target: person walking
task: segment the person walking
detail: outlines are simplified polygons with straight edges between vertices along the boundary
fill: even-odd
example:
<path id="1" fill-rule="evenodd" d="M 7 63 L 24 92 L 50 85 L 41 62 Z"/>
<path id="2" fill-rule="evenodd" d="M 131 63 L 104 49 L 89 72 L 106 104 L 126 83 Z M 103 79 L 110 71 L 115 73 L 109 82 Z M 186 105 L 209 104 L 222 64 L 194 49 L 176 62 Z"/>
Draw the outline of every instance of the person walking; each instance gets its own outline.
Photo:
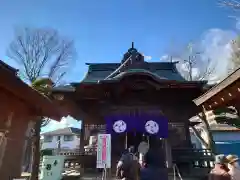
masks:
<path id="1" fill-rule="evenodd" d="M 163 157 L 162 157 L 159 149 L 155 150 L 157 149 L 150 148 L 148 152 L 146 153 L 145 158 L 146 168 L 145 166 L 142 170 L 141 168 L 140 179 L 141 180 L 168 180 L 168 174 L 167 170 L 165 166 L 165 162 Z"/>
<path id="2" fill-rule="evenodd" d="M 216 155 L 215 158 L 215 163 L 214 167 L 211 171 L 209 175 L 209 180 L 231 180 L 231 177 L 229 173 L 228 172 L 229 170 L 227 166 L 228 162 L 228 161 L 225 155 L 221 154 L 220 155 Z"/>
<path id="3" fill-rule="evenodd" d="M 228 161 L 229 174 L 231 175 L 232 179 L 233 180 L 240 180 L 240 169 L 238 161 L 239 160 L 238 156 L 234 155 L 229 155 L 226 157 Z"/>
<path id="4" fill-rule="evenodd" d="M 134 152 L 134 148 L 132 145 L 128 150 L 128 152 L 123 154 L 119 161 L 117 165 L 116 176 L 118 179 L 127 180 L 139 180 L 140 166 L 139 162 L 138 164 L 138 159 L 135 155 Z"/>

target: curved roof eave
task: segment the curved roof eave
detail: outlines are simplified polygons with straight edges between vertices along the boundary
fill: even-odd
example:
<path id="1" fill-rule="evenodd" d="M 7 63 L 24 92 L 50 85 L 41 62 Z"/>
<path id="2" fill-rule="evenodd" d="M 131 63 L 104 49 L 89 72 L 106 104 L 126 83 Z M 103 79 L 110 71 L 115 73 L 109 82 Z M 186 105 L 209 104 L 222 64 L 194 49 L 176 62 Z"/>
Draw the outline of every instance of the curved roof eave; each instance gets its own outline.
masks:
<path id="1" fill-rule="evenodd" d="M 121 73 L 112 78 L 113 79 L 118 79 L 119 81 L 128 76 L 135 75 L 144 75 L 152 77 L 153 79 L 159 81 L 157 80 L 162 79 L 167 80 L 167 78 L 161 77 L 156 74 L 151 72 L 147 70 L 141 69 L 132 69 L 134 70 L 129 70 Z"/>
<path id="2" fill-rule="evenodd" d="M 171 82 L 176 83 L 193 84 L 199 84 L 203 85 L 207 84 L 207 81 L 184 81 L 170 80 L 166 78 L 158 76 L 158 75 L 149 71 L 145 70 L 140 71 L 140 68 L 138 72 L 137 73 L 135 68 L 135 71 L 128 71 L 123 72 L 112 78 L 97 81 L 97 83 L 102 83 L 107 82 L 111 83 L 115 82 L 119 82 L 124 78 L 128 76 L 135 75 L 140 75 L 147 76 L 151 77 L 154 81 L 161 82 Z"/>

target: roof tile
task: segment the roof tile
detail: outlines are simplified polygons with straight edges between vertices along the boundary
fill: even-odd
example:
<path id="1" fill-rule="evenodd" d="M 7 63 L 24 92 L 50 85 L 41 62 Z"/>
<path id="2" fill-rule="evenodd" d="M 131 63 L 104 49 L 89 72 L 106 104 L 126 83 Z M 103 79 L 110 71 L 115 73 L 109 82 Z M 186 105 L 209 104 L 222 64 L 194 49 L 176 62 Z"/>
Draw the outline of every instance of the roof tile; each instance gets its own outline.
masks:
<path id="1" fill-rule="evenodd" d="M 176 67 L 176 62 L 151 62 L 149 63 L 145 62 L 144 67 L 142 70 L 148 71 L 155 74 L 161 79 L 161 78 L 164 79 L 180 81 L 185 81 L 185 80 L 177 70 Z M 89 66 L 88 72 L 85 77 L 83 81 L 84 82 L 92 82 L 96 81 L 103 80 L 117 69 L 121 64 L 119 63 L 100 63 L 98 64 L 88 64 Z M 130 69 L 127 70 L 135 70 L 130 68 Z"/>

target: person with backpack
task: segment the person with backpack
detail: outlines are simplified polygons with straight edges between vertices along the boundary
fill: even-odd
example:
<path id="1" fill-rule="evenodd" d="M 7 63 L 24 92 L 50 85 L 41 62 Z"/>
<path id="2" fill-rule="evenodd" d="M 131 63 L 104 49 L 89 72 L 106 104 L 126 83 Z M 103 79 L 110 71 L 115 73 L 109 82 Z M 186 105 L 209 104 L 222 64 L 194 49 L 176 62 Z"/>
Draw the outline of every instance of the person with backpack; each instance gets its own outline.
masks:
<path id="1" fill-rule="evenodd" d="M 134 153 L 134 148 L 132 145 L 128 150 L 128 152 L 122 155 L 122 156 L 119 161 L 117 165 L 116 176 L 118 179 L 125 180 L 138 180 L 139 178 L 140 169 L 140 165 L 137 158 Z"/>
<path id="2" fill-rule="evenodd" d="M 150 148 L 146 154 L 145 157 L 145 168 L 142 169 L 140 173 L 140 180 L 168 180 L 168 174 L 167 170 L 165 166 L 165 161 L 163 155 L 162 157 L 163 153 L 160 149 L 153 148 Z"/>

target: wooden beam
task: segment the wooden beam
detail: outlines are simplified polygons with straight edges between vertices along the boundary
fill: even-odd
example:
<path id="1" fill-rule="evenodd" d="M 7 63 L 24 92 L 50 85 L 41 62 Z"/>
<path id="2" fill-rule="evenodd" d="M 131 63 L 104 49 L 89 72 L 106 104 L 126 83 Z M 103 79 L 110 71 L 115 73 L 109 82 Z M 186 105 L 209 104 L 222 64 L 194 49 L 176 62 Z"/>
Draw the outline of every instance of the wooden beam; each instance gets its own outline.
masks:
<path id="1" fill-rule="evenodd" d="M 235 99 L 239 99 L 240 97 L 240 81 L 239 81 L 237 82 L 236 82 L 232 85 L 224 89 L 220 92 L 205 102 L 203 103 L 205 107 L 207 110 L 214 109 L 215 109 L 222 106 L 229 104 Z"/>
<path id="2" fill-rule="evenodd" d="M 201 105 L 208 100 L 217 94 L 221 92 L 221 91 L 229 86 L 235 82 L 239 80 L 240 76 L 240 68 L 238 69 L 222 81 L 218 84 L 212 88 L 204 94 L 201 96 L 193 100 L 194 102 L 197 106 Z"/>

